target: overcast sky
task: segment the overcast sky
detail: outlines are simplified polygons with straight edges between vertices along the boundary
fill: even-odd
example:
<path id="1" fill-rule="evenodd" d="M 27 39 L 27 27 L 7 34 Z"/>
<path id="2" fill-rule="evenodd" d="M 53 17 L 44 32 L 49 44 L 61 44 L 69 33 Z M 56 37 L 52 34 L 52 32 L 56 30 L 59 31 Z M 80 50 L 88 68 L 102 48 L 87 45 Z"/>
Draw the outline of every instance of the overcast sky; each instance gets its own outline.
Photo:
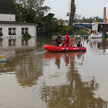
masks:
<path id="1" fill-rule="evenodd" d="M 75 0 L 76 8 L 76 13 L 82 17 L 84 16 L 86 18 L 98 16 L 101 18 L 103 18 L 103 11 L 105 6 L 106 8 L 106 18 L 108 15 L 107 16 L 108 10 L 108 0 Z M 66 15 L 67 12 L 69 12 L 69 7 L 70 9 L 69 3 L 70 5 L 70 0 L 45 0 L 44 5 L 46 5 L 50 7 L 51 8 L 50 12 L 55 14 L 54 18 L 55 17 L 59 19 L 61 19 L 61 18 L 65 20 L 69 19 L 68 18 Z"/>

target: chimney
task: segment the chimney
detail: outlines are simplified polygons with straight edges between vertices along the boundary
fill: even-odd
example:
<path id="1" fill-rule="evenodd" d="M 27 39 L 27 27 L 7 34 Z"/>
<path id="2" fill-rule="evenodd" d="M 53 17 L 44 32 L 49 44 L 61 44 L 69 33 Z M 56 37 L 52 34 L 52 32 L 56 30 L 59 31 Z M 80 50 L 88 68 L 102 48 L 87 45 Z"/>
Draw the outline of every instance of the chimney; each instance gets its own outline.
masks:
<path id="1" fill-rule="evenodd" d="M 104 11 L 103 22 L 106 22 L 106 7 L 104 7 Z"/>

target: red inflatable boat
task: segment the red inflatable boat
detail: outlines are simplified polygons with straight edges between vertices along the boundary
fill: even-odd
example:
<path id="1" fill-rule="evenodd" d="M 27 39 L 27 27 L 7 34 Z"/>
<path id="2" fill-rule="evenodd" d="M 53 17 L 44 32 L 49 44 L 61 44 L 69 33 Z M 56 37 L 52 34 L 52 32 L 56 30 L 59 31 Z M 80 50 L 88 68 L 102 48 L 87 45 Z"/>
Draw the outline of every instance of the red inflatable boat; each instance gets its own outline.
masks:
<path id="1" fill-rule="evenodd" d="M 86 48 L 85 47 L 81 47 L 71 46 L 67 47 L 63 46 L 59 46 L 49 45 L 44 45 L 44 49 L 48 51 L 49 52 L 66 52 L 79 51 L 86 51 Z"/>

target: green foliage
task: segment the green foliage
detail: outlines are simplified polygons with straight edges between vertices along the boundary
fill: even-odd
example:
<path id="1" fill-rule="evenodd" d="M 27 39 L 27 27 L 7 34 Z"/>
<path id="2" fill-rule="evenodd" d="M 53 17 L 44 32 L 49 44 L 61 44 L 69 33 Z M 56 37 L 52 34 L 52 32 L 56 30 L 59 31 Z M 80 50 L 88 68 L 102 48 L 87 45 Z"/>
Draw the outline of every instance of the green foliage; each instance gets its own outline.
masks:
<path id="1" fill-rule="evenodd" d="M 76 6 L 75 3 L 70 4 L 72 5 L 74 12 L 76 10 Z"/>
<path id="2" fill-rule="evenodd" d="M 42 26 L 44 27 L 47 34 L 48 35 L 52 35 L 53 29 L 54 29 L 55 21 L 53 20 L 56 20 L 52 17 L 54 17 L 54 14 L 50 13 L 48 15 L 42 18 L 42 23 L 43 21 Z"/>
<path id="3" fill-rule="evenodd" d="M 87 30 L 81 29 L 80 30 L 76 30 L 74 33 L 74 34 L 79 35 L 83 35 L 87 34 L 86 31 Z"/>
<path id="4" fill-rule="evenodd" d="M 95 17 L 92 17 L 88 18 L 82 17 L 82 19 L 77 19 L 77 22 L 83 22 L 81 23 L 86 22 L 90 22 L 90 23 L 96 18 L 97 22 L 103 22 L 103 19 L 97 16 Z"/>
<path id="5" fill-rule="evenodd" d="M 3 38 L 0 38 L 0 41 L 3 41 Z"/>
<path id="6" fill-rule="evenodd" d="M 42 19 L 40 18 L 43 17 L 46 12 L 49 12 L 47 11 L 51 9 L 47 6 L 42 6 L 44 1 L 45 0 L 13 0 L 15 4 L 17 11 L 20 15 L 21 21 L 25 21 L 31 23 L 37 23 L 38 25 L 37 20 L 37 19 Z M 41 21 L 42 20 L 40 20 L 39 24 Z"/>
<path id="7" fill-rule="evenodd" d="M 32 36 L 28 33 L 24 33 L 22 37 L 24 38 L 22 39 L 29 40 L 31 37 Z"/>
<path id="8" fill-rule="evenodd" d="M 65 26 L 64 24 L 64 20 L 60 19 L 54 18 L 54 14 L 52 13 L 47 14 L 49 15 L 43 16 L 51 9 L 47 6 L 43 6 L 43 4 L 45 0 L 13 0 L 15 4 L 17 10 L 20 15 L 21 21 L 25 21 L 30 23 L 34 23 L 38 24 L 38 28 L 44 28 L 44 29 L 46 33 L 46 35 L 47 35 L 51 36 L 57 34 L 55 35 L 60 34 L 62 35 L 67 34 L 74 34 L 73 28 L 72 26 Z M 78 14 L 74 19 L 75 22 L 92 22 L 96 17 L 97 22 L 101 22 L 104 20 L 98 17 L 98 16 L 91 18 L 93 17 L 88 18 L 82 17 L 82 18 L 81 20 L 80 17 L 82 16 L 78 16 Z M 74 0 L 71 5 L 72 9 L 71 12 L 72 10 L 72 15 L 70 15 L 72 20 L 71 23 L 69 20 L 70 24 L 71 25 L 72 25 L 73 21 L 74 14 L 76 9 L 76 4 L 75 6 Z M 77 32 L 79 34 L 85 34 L 85 31 L 83 30 L 77 30 L 76 32 L 75 30 L 75 34 Z"/>
<path id="9" fill-rule="evenodd" d="M 56 35 L 60 34 L 63 35 L 69 33 L 67 34 L 72 34 L 73 32 L 73 27 L 71 26 L 65 26 L 64 23 L 65 21 L 61 19 L 57 20 L 58 19 L 54 18 L 54 14 L 50 13 L 46 16 L 44 17 L 43 18 L 43 28 L 45 28 L 45 30 L 47 34 L 47 35 L 52 36 L 52 35 Z"/>
<path id="10" fill-rule="evenodd" d="M 3 35 L 0 31 L 0 36 L 4 36 Z"/>

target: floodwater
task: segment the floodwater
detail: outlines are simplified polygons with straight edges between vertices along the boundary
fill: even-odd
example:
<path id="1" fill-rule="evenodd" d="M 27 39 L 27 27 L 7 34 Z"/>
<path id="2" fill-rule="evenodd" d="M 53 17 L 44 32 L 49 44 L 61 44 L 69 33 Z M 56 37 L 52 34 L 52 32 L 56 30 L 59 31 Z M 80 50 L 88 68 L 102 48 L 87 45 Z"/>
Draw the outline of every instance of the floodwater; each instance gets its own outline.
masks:
<path id="1" fill-rule="evenodd" d="M 108 108 L 108 53 L 108 38 L 94 39 L 90 40 L 84 39 L 81 40 L 83 44 L 88 50 L 84 52 L 78 52 L 50 53 L 46 52 L 43 48 L 44 44 L 52 44 L 52 38 L 47 37 L 41 38 L 31 38 L 30 40 L 26 41 L 20 38 L 16 39 L 11 39 L 5 38 L 2 40 L 0 40 L 0 55 L 4 55 L 7 61 L 5 62 L 0 62 L 0 108 Z M 76 43 L 79 39 L 76 39 Z"/>

